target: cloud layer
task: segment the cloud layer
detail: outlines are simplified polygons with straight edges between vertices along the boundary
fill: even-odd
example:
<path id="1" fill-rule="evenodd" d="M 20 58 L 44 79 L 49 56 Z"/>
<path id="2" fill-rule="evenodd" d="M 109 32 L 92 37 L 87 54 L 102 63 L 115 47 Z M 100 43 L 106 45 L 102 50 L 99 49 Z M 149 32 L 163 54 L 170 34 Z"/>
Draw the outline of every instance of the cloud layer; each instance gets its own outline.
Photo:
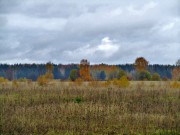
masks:
<path id="1" fill-rule="evenodd" d="M 35 62 L 40 63 L 50 61 L 57 63 L 77 63 L 84 58 L 90 59 L 91 63 L 107 63 L 112 64 L 133 63 L 136 57 L 143 56 L 152 64 L 156 63 L 163 64 L 174 64 L 179 57 L 180 47 L 180 4 L 179 0 L 150 0 L 126 0 L 116 0 L 112 1 L 106 0 L 95 0 L 91 1 L 77 0 L 76 1 L 72 0 L 67 1 L 65 0 L 51 0 L 53 1 L 45 0 L 10 0 L 11 2 L 4 0 L 0 0 L 0 63 L 30 63 Z"/>

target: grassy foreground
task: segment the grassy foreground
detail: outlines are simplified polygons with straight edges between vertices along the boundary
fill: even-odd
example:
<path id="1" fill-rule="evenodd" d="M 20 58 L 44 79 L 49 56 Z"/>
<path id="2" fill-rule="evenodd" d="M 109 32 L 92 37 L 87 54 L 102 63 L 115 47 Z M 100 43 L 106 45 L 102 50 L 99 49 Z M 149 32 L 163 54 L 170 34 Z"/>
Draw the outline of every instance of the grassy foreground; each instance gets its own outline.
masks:
<path id="1" fill-rule="evenodd" d="M 152 86 L 148 88 L 137 83 L 137 87 L 133 86 L 133 87 L 126 88 L 91 86 L 86 85 L 84 86 L 55 84 L 45 87 L 40 87 L 36 84 L 26 85 L 28 84 L 20 84 L 17 88 L 9 87 L 0 87 L 0 135 L 43 135 L 76 134 L 74 135 L 83 134 L 107 134 L 111 135 L 116 134 L 133 134 L 172 135 L 180 134 L 180 89 L 171 89 L 167 87 Z"/>

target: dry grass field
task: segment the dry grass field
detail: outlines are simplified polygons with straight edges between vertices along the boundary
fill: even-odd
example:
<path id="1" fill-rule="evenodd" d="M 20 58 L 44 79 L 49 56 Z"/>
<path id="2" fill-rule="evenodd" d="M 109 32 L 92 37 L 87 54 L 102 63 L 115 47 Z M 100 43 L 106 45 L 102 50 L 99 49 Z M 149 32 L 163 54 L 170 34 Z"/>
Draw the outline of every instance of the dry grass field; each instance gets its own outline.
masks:
<path id="1" fill-rule="evenodd" d="M 126 88 L 122 88 L 110 85 L 108 86 L 103 86 L 102 83 L 95 83 L 77 84 L 65 82 L 53 82 L 47 86 L 39 86 L 35 83 L 19 83 L 16 85 L 12 85 L 10 81 L 9 84 L 1 85 L 0 90 L 0 135 L 59 135 L 63 134 L 70 135 L 86 134 L 91 135 L 98 134 L 116 135 L 114 134 L 125 135 L 145 135 L 143 134 L 152 135 L 180 135 L 180 88 L 171 88 L 171 82 L 131 82 L 130 86 Z"/>

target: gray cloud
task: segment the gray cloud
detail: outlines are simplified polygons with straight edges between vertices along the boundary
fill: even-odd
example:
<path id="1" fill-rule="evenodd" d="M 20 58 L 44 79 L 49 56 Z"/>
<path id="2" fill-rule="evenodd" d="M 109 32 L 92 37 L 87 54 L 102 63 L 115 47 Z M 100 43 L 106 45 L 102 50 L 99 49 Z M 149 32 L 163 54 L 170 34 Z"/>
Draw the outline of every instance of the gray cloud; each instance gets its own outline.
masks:
<path id="1" fill-rule="evenodd" d="M 0 0 L 0 62 L 15 63 L 38 62 L 38 63 L 50 61 L 57 63 L 77 63 L 84 58 L 88 58 L 93 63 L 108 63 L 112 64 L 129 63 L 133 63 L 136 57 L 143 56 L 151 63 L 170 64 L 174 64 L 179 57 L 180 47 L 180 2 L 177 0 L 151 0 L 153 1 L 145 0 L 126 0 L 128 1 L 118 0 L 111 1 L 107 0 L 96 0 L 92 1 L 76 0 L 72 0 L 68 1 L 64 0 L 58 1 L 60 0 L 25 0 Z"/>

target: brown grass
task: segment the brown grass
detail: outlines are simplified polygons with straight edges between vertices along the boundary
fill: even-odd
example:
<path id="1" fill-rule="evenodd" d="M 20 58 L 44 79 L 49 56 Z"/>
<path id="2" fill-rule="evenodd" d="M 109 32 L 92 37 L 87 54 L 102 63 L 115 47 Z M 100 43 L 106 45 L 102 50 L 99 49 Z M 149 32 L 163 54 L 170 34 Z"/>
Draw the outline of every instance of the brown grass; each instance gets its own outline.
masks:
<path id="1" fill-rule="evenodd" d="M 162 135 L 171 134 L 180 134 L 180 89 L 172 89 L 168 83 L 157 83 L 150 82 L 146 83 L 142 82 L 133 82 L 129 88 L 120 88 L 113 86 L 104 87 L 99 84 L 94 85 L 96 86 L 86 85 L 79 86 L 76 84 L 65 82 L 66 83 L 58 82 L 53 82 L 47 86 L 41 87 L 34 83 L 30 84 L 18 83 L 18 87 L 14 87 L 9 84 L 8 86 L 0 88 L 0 134 L 25 135 L 31 134 L 36 135 L 47 134 L 47 135 L 70 134 L 138 134 L 164 134 Z"/>

